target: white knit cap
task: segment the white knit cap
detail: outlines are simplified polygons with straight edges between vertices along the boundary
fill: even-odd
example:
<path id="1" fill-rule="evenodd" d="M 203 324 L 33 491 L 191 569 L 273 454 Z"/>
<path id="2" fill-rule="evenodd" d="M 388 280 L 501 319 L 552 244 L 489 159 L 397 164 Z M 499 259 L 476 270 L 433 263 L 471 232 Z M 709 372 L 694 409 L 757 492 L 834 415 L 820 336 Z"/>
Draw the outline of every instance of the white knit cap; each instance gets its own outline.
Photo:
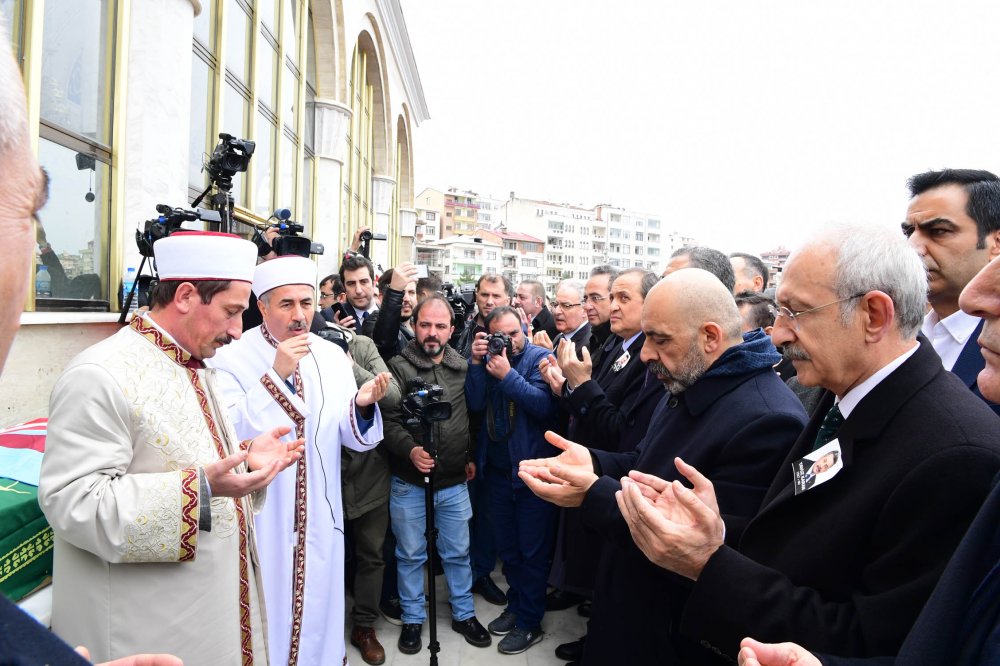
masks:
<path id="1" fill-rule="evenodd" d="M 284 255 L 264 262 L 257 266 L 253 278 L 252 291 L 258 297 L 275 288 L 288 285 L 302 284 L 315 288 L 317 276 L 317 264 L 311 260 L 297 255 Z"/>
<path id="2" fill-rule="evenodd" d="M 257 248 L 253 243 L 234 235 L 215 232 L 179 231 L 156 241 L 153 246 L 157 273 L 161 281 L 171 280 L 178 281 L 226 280 L 252 282 L 257 256 Z"/>

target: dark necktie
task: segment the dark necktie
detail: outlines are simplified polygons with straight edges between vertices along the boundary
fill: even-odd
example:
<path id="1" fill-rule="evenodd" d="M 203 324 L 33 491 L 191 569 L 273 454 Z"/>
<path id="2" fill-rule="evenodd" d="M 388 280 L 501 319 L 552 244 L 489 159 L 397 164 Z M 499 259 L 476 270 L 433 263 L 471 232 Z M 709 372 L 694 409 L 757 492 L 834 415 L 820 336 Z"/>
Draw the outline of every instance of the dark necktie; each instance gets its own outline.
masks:
<path id="1" fill-rule="evenodd" d="M 825 416 L 818 430 L 812 450 L 816 450 L 834 439 L 838 430 L 843 424 L 845 420 L 838 406 L 834 404 Z"/>

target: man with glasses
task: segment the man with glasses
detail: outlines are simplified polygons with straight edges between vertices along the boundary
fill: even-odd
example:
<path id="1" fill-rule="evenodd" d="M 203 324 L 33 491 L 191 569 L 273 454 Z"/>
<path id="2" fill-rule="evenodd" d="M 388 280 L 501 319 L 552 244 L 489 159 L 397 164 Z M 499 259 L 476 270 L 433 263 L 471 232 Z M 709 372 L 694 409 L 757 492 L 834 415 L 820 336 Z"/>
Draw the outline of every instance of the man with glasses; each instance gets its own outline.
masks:
<path id="1" fill-rule="evenodd" d="M 582 349 L 588 346 L 591 335 L 591 326 L 588 320 L 583 301 L 585 289 L 581 282 L 574 280 L 564 280 L 558 284 L 556 291 L 553 312 L 556 327 L 559 332 L 556 337 L 550 341 L 545 333 L 537 333 L 532 340 L 533 344 L 551 349 L 557 349 L 561 340 L 568 340 L 575 346 L 577 357 L 582 359 Z"/>
<path id="2" fill-rule="evenodd" d="M 989 490 L 1000 465 L 995 415 L 952 374 L 946 371 L 928 341 L 916 339 L 925 313 L 927 285 L 925 266 L 901 237 L 884 229 L 833 227 L 791 256 L 776 294 L 780 307 L 771 338 L 786 347 L 802 383 L 828 389 L 815 413 L 774 478 L 760 511 L 750 520 L 738 544 L 723 544 L 723 532 L 733 526 L 719 516 L 712 482 L 693 468 L 684 469 L 694 491 L 637 473 L 624 483 L 619 504 L 636 544 L 651 561 L 692 581 L 691 594 L 677 625 L 686 636 L 711 651 L 735 660 L 743 636 L 799 642 L 826 654 L 861 657 L 895 654 Z M 824 482 L 805 489 L 795 471 L 820 448 L 838 451 L 841 468 Z"/>

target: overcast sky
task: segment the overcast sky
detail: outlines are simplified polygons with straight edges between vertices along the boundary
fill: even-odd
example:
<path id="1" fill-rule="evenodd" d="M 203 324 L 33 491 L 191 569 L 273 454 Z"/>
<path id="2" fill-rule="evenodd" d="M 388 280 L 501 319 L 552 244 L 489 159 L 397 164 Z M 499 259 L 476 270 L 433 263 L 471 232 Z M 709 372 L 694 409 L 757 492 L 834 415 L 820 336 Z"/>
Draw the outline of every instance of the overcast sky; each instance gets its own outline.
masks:
<path id="1" fill-rule="evenodd" d="M 782 244 L 792 247 L 825 221 L 850 221 L 897 226 L 906 212 L 906 177 L 929 168 L 968 167 L 1000 171 L 1000 3 L 996 0 L 878 0 L 825 2 L 796 0 L 685 2 L 557 0 L 403 0 L 404 12 L 431 117 L 414 131 L 415 188 L 456 186 L 503 198 L 513 189 L 518 196 L 591 206 L 603 202 L 660 215 L 666 224 L 725 251 L 762 251 Z"/>

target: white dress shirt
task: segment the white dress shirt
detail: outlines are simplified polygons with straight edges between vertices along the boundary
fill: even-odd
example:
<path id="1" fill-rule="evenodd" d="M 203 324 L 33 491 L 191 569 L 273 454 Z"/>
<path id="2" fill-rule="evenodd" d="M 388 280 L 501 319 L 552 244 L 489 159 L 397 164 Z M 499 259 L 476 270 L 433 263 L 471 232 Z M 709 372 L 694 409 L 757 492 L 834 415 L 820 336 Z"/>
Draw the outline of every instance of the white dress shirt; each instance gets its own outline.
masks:
<path id="1" fill-rule="evenodd" d="M 980 322 L 980 318 L 974 317 L 960 310 L 943 319 L 939 319 L 936 311 L 932 310 L 925 315 L 921 330 L 922 334 L 930 341 L 935 350 L 941 358 L 945 369 L 951 371 L 960 355 L 962 350 Z"/>

